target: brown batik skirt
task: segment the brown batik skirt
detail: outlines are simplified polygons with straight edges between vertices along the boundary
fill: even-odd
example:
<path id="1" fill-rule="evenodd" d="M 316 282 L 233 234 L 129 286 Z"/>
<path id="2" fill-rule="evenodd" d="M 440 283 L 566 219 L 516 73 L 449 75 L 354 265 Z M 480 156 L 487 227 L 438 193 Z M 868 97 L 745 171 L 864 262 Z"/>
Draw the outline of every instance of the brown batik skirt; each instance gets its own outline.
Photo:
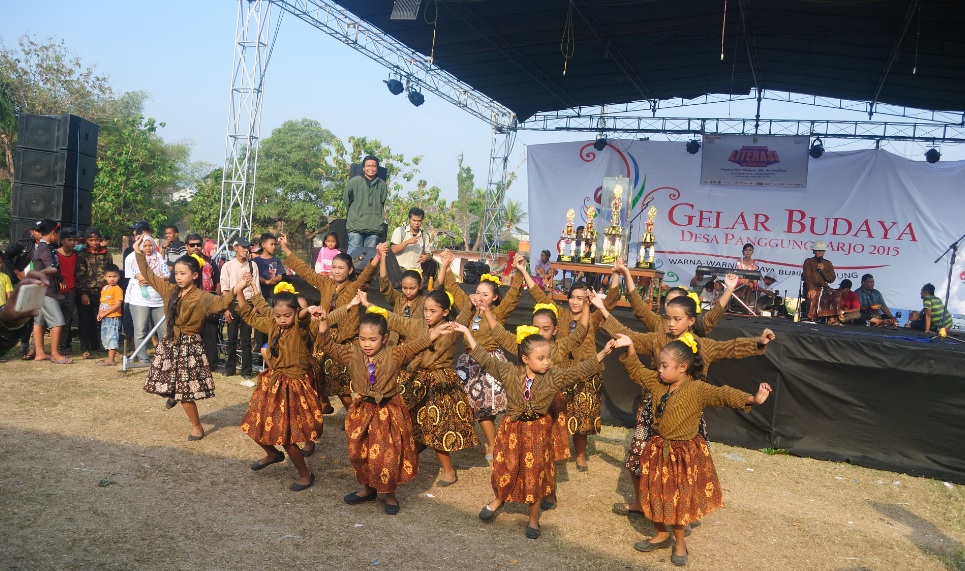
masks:
<path id="1" fill-rule="evenodd" d="M 567 415 L 566 411 L 567 405 L 566 400 L 559 391 L 549 407 L 548 414 L 553 420 L 553 425 L 552 434 L 554 454 L 554 461 L 560 461 L 570 458 L 570 452 L 569 441 L 570 433 L 567 426 Z"/>
<path id="2" fill-rule="evenodd" d="M 523 503 L 532 505 L 554 491 L 556 480 L 556 475 L 553 445 L 553 419 L 549 414 L 532 421 L 512 420 L 505 416 L 499 425 L 494 446 L 495 452 L 491 482 L 496 497 L 505 502 Z"/>
<path id="3" fill-rule="evenodd" d="M 399 485 L 413 479 L 418 471 L 418 458 L 412 433 L 412 422 L 403 400 L 398 394 L 378 404 L 367 398 L 357 397 L 349 407 L 345 423 L 349 457 L 357 478 L 361 484 L 375 489 L 380 493 L 394 493 Z"/>
<path id="4" fill-rule="evenodd" d="M 838 311 L 837 305 L 833 291 L 829 286 L 824 287 L 808 291 L 809 304 L 808 315 L 810 322 L 823 317 L 838 317 Z"/>
<path id="5" fill-rule="evenodd" d="M 327 397 L 344 395 L 348 395 L 352 394 L 350 380 L 346 366 L 340 362 L 336 361 L 329 356 L 325 356 L 322 363 L 324 375 L 324 385 L 323 394 Z"/>
<path id="6" fill-rule="evenodd" d="M 601 412 L 600 391 L 602 384 L 600 374 L 595 374 L 590 377 L 579 381 L 576 385 L 569 390 L 562 392 L 567 403 L 567 427 L 570 434 L 581 435 L 598 434 L 601 429 L 601 421 L 600 416 Z"/>
<path id="7" fill-rule="evenodd" d="M 317 394 L 311 383 L 311 375 L 307 374 L 301 378 L 292 377 L 267 369 L 259 375 L 258 381 L 250 400 L 248 409 L 241 423 L 241 429 L 257 443 L 272 446 L 290 445 L 295 443 L 313 441 L 321 435 L 323 428 L 323 417 L 319 407 Z"/>
<path id="8" fill-rule="evenodd" d="M 653 522 L 671 525 L 685 525 L 702 519 L 708 514 L 723 506 L 721 486 L 706 441 L 698 434 L 694 438 L 684 441 L 669 441 L 655 434 L 647 443 L 641 458 L 641 475 L 638 492 L 638 498 L 645 516 Z"/>
<path id="9" fill-rule="evenodd" d="M 206 399 L 215 396 L 213 380 L 200 335 L 181 335 L 177 341 L 163 337 L 157 347 L 145 383 L 144 390 L 149 393 L 172 398 L 179 402 L 188 402 Z"/>
<path id="10" fill-rule="evenodd" d="M 476 446 L 480 443 L 474 427 L 475 422 L 471 406 L 461 384 L 460 379 L 452 368 L 445 368 L 432 371 L 424 369 L 403 376 L 404 390 L 403 397 L 411 413 L 413 422 L 413 436 L 416 442 L 439 451 L 452 452 Z"/>

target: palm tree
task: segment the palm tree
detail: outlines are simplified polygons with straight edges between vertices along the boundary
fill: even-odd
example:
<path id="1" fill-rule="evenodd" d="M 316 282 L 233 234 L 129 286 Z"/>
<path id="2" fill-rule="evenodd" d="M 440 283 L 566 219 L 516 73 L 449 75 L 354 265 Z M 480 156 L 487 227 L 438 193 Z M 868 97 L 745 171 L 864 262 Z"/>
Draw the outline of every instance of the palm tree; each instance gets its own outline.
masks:
<path id="1" fill-rule="evenodd" d="M 526 219 L 527 214 L 520 202 L 509 199 L 504 204 L 502 208 L 501 216 L 504 228 L 509 232 L 525 233 L 527 231 L 517 226 Z"/>

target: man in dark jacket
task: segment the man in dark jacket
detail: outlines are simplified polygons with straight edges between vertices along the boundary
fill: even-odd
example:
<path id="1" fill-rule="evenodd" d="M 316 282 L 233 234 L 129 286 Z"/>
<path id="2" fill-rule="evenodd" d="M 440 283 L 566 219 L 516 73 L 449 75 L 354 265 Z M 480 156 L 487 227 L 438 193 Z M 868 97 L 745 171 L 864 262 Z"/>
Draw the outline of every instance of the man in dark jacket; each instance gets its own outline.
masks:
<path id="1" fill-rule="evenodd" d="M 346 228 L 348 236 L 348 250 L 350 254 L 360 247 L 375 248 L 381 235 L 384 221 L 384 208 L 389 193 L 385 181 L 377 177 L 379 162 L 375 156 L 366 156 L 363 160 L 363 175 L 354 177 L 348 181 L 343 194 L 343 199 L 347 207 Z"/>

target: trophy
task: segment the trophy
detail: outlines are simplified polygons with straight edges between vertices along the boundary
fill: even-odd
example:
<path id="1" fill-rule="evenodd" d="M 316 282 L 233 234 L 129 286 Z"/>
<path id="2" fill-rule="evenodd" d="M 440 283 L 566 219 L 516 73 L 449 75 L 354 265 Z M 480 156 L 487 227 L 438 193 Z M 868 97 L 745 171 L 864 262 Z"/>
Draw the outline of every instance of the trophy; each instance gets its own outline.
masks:
<path id="1" fill-rule="evenodd" d="M 586 226 L 584 232 L 583 241 L 580 255 L 577 261 L 581 263 L 594 263 L 596 255 L 596 247 L 597 233 L 594 226 L 594 219 L 596 215 L 596 208 L 592 205 L 587 207 L 586 214 Z"/>
<path id="2" fill-rule="evenodd" d="M 655 238 L 653 232 L 654 221 L 658 210 L 652 205 L 648 211 L 648 219 L 646 223 L 646 230 L 641 240 L 638 259 L 636 267 L 642 269 L 652 269 L 654 265 L 654 252 Z"/>
<path id="3" fill-rule="evenodd" d="M 569 209 L 566 214 L 567 218 L 567 222 L 563 230 L 557 245 L 558 256 L 557 260 L 561 262 L 570 262 L 574 260 L 575 237 L 573 221 L 575 217 L 575 210 Z"/>
<path id="4" fill-rule="evenodd" d="M 600 262 L 604 264 L 611 264 L 618 258 L 622 257 L 624 239 L 622 221 L 622 202 L 623 186 L 619 184 L 615 184 L 612 188 L 612 198 L 610 202 L 610 224 L 605 228 L 603 250 Z"/>

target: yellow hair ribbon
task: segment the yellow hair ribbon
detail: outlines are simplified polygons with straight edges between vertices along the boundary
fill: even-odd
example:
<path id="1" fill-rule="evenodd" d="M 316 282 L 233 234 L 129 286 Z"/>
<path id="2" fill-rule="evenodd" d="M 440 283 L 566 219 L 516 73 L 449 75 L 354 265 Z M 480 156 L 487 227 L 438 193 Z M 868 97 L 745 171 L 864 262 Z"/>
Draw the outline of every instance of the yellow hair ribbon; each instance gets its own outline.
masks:
<path id="1" fill-rule="evenodd" d="M 701 313 L 701 301 L 698 295 L 693 292 L 688 292 L 687 296 L 695 301 L 696 307 L 696 313 L 699 314 Z"/>
<path id="2" fill-rule="evenodd" d="M 449 300 L 449 309 L 451 309 L 454 303 L 454 299 L 453 294 L 447 291 L 445 292 Z"/>
<path id="3" fill-rule="evenodd" d="M 501 285 L 501 279 L 497 276 L 487 273 L 480 276 L 480 281 L 489 281 L 495 284 L 497 287 Z"/>
<path id="4" fill-rule="evenodd" d="M 276 284 L 273 290 L 273 294 L 277 294 L 281 292 L 287 292 L 296 295 L 300 292 L 297 292 L 292 284 L 287 282 L 281 282 Z"/>
<path id="5" fill-rule="evenodd" d="M 552 312 L 558 319 L 559 315 L 559 311 L 555 304 L 547 303 L 539 303 L 534 305 L 533 311 L 534 313 L 540 310 L 548 310 Z"/>
<path id="6" fill-rule="evenodd" d="M 421 280 L 423 276 L 423 273 L 421 269 L 419 268 L 411 268 L 407 271 L 411 271 L 416 273 L 419 275 L 420 279 Z"/>
<path id="7" fill-rule="evenodd" d="M 191 254 L 191 257 L 195 259 L 198 263 L 199 264 L 199 268 L 203 268 L 206 264 L 206 262 L 199 255 L 195 254 Z"/>
<path id="8" fill-rule="evenodd" d="M 539 334 L 539 328 L 534 326 L 526 325 L 521 325 L 517 328 L 516 335 L 516 341 L 517 345 L 521 344 L 525 338 L 530 337 L 528 336 Z"/>
<path id="9" fill-rule="evenodd" d="M 697 342 L 693 336 L 690 332 L 686 332 L 676 339 L 687 345 L 691 349 L 693 353 L 697 353 L 698 349 Z"/>
<path id="10" fill-rule="evenodd" d="M 382 316 L 382 317 L 387 319 L 388 313 L 387 309 L 375 305 L 371 305 L 366 309 L 366 313 L 374 313 Z"/>

